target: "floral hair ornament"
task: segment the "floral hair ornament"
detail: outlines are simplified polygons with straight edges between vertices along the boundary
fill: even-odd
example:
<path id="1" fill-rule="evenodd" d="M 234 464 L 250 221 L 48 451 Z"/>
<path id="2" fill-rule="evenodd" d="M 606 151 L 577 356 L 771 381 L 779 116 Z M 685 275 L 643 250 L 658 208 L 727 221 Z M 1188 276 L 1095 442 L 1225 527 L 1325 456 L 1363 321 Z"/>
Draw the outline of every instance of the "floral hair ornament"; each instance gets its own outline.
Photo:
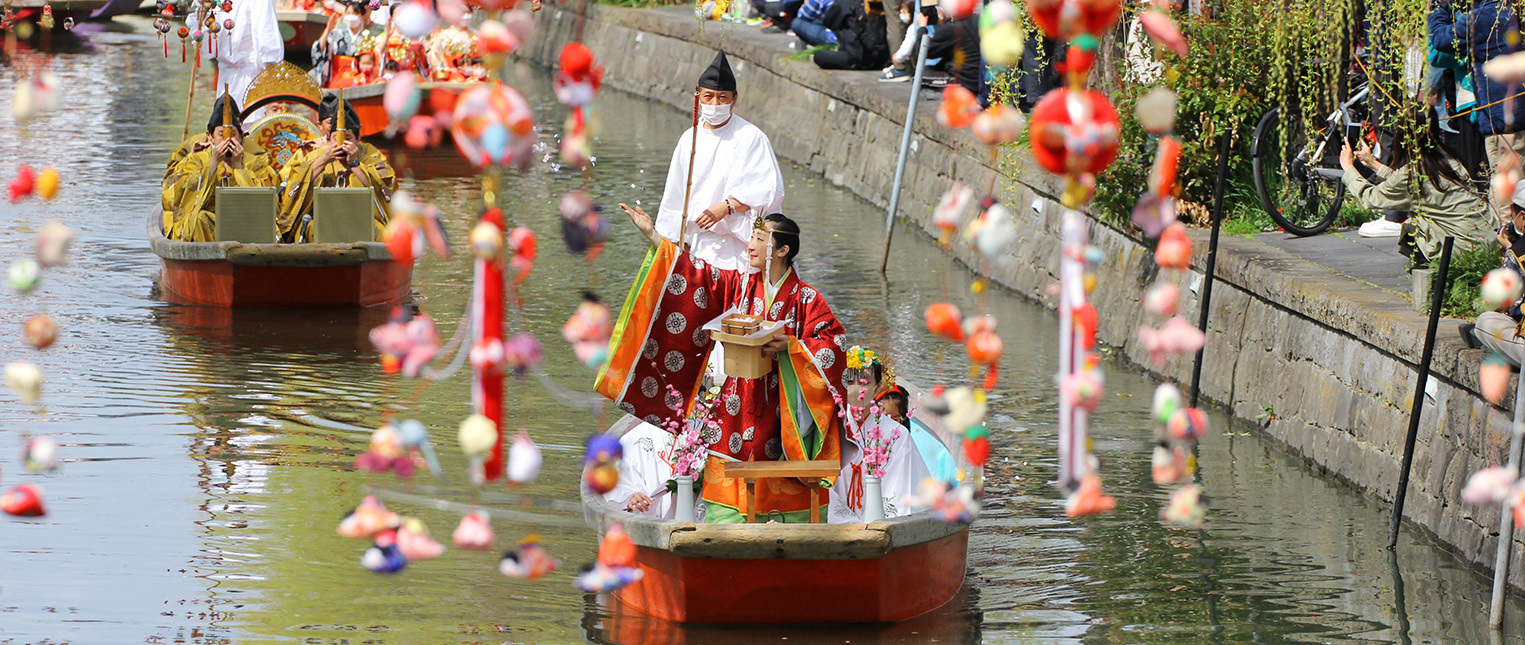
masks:
<path id="1" fill-rule="evenodd" d="M 866 370 L 870 369 L 872 365 L 877 364 L 881 367 L 881 385 L 887 389 L 893 389 L 896 384 L 896 375 L 891 365 L 874 351 L 866 349 L 858 345 L 854 345 L 846 351 L 847 367 L 851 369 Z"/>

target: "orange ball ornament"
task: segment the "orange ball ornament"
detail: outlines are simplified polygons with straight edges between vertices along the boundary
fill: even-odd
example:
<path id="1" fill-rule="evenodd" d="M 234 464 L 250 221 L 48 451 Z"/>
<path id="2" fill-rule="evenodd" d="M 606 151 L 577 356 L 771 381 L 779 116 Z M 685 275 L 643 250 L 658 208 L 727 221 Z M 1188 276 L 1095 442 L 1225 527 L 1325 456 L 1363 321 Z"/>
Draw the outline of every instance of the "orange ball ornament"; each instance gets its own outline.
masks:
<path id="1" fill-rule="evenodd" d="M 934 303 L 928 307 L 925 313 L 925 318 L 928 330 L 933 333 L 954 342 L 963 342 L 962 315 L 958 308 L 950 303 Z"/>
<path id="2" fill-rule="evenodd" d="M 998 362 L 1003 352 L 1003 342 L 997 334 L 989 330 L 981 330 L 969 336 L 965 344 L 967 354 L 974 364 L 985 366 L 992 366 Z"/>

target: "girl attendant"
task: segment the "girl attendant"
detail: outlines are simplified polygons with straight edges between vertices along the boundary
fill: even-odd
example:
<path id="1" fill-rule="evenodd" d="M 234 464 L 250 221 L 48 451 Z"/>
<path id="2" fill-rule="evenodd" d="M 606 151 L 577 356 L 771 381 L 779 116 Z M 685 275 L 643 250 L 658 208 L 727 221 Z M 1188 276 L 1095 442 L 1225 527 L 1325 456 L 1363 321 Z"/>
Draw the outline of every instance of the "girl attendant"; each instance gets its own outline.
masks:
<path id="1" fill-rule="evenodd" d="M 880 394 L 895 390 L 893 370 L 873 351 L 855 345 L 847 350 L 847 366 L 843 374 L 847 400 L 843 402 L 846 429 L 841 448 L 842 472 L 829 494 L 828 521 L 832 523 L 864 523 L 864 476 L 877 476 L 881 482 L 881 492 L 886 517 L 897 517 L 903 510 L 901 500 L 916 493 L 922 482 L 931 475 L 907 428 L 895 419 L 896 410 L 884 410 L 877 399 Z"/>

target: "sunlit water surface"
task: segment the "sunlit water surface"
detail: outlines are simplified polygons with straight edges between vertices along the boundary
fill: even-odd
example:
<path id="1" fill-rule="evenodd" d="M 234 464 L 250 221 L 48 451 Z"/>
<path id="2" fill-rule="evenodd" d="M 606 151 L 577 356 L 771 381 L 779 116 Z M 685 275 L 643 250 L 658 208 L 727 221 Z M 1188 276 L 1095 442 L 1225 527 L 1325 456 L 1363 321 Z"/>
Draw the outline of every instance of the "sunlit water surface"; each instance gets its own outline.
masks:
<path id="1" fill-rule="evenodd" d="M 1384 549 L 1385 513 L 1217 414 L 1201 448 L 1202 482 L 1214 506 L 1202 531 L 1164 528 L 1156 518 L 1166 493 L 1150 482 L 1146 410 L 1153 383 L 1113 366 L 1107 401 L 1093 418 L 1097 449 L 1120 507 L 1100 518 L 1068 522 L 1053 488 L 1055 323 L 1048 311 L 995 289 L 979 299 L 968 290 L 972 277 L 921 235 L 901 230 L 887 282 L 876 276 L 881 212 L 792 164 L 785 164 L 789 210 L 806 228 L 799 273 L 825 293 L 855 342 L 886 349 L 904 375 L 923 383 L 959 380 L 967 366 L 961 350 L 930 338 L 919 321 L 926 304 L 944 299 L 998 316 L 1007 351 L 990 424 L 995 448 L 986 509 L 972 533 L 967 587 L 950 605 L 922 619 L 897 626 L 686 628 L 614 612 L 571 588 L 572 571 L 595 550 L 595 534 L 551 500 L 575 501 L 580 441 L 613 420 L 571 407 L 533 379 L 508 384 L 509 423 L 528 428 L 547 453 L 541 481 L 525 488 L 545 522 L 495 521 L 501 545 L 536 532 L 568 568 L 536 583 L 510 580 L 496 573 L 497 553 L 454 551 L 390 577 L 369 573 L 357 564 L 365 544 L 338 537 L 333 527 L 370 484 L 403 491 L 395 480 L 356 472 L 351 464 L 384 414 L 414 415 L 432 428 L 454 482 L 442 487 L 420 481 L 416 492 L 460 503 L 478 501 L 463 484 L 453 428 L 469 409 L 464 376 L 422 389 L 382 373 L 364 334 L 386 316 L 380 311 L 219 311 L 165 305 L 154 288 L 160 264 L 145 244 L 144 218 L 157 208 L 163 163 L 183 127 L 188 70 L 166 59 L 146 20 L 128 17 L 106 27 L 52 62 L 65 87 L 67 110 L 22 126 L 0 111 L 0 177 L 11 178 L 20 163 L 58 166 L 65 184 L 58 201 L 1 205 L 0 264 L 25 255 L 39 223 L 57 217 L 80 232 L 73 264 L 47 272 L 43 285 L 28 298 L 0 291 L 0 356 L 36 360 L 47 375 L 45 410 L 0 400 L 0 464 L 5 484 L 40 482 L 51 513 L 37 520 L 0 519 L 0 642 L 240 642 L 367 643 L 470 642 L 1064 642 L 1131 643 L 1352 642 L 1486 642 L 1486 581 L 1426 542 L 1405 537 L 1393 562 Z M 555 204 L 561 192 L 584 185 L 582 174 L 541 162 L 529 175 L 506 179 L 502 199 L 513 223 L 528 225 L 541 236 L 539 263 L 524 286 L 523 326 L 550 348 L 546 369 L 557 387 L 586 397 L 592 376 L 570 356 L 556 333 L 586 287 L 620 302 L 645 244 L 621 217 L 606 252 L 593 264 L 559 247 Z M 685 119 L 672 109 L 606 91 L 597 102 L 604 126 L 589 190 L 600 203 L 659 201 L 668 156 Z M 449 150 L 397 160 L 417 192 L 445 207 L 452 237 L 463 241 L 481 188 L 472 171 Z M 429 258 L 414 275 L 417 298 L 449 334 L 463 312 L 470 263 Z M 17 455 L 29 431 L 58 436 L 68 461 L 56 475 L 26 475 Z M 21 345 L 20 323 L 38 309 L 52 313 L 63 328 L 59 345 L 40 355 Z M 524 70 L 520 79 L 548 130 L 557 130 L 566 113 L 551 99 L 545 74 Z M 456 513 L 394 501 L 447 541 Z M 203 74 L 190 122 L 203 123 L 213 85 Z M 1521 604 L 1510 602 L 1510 640 L 1521 632 Z M 0 73 L 0 97 L 10 100 L 17 79 Z"/>

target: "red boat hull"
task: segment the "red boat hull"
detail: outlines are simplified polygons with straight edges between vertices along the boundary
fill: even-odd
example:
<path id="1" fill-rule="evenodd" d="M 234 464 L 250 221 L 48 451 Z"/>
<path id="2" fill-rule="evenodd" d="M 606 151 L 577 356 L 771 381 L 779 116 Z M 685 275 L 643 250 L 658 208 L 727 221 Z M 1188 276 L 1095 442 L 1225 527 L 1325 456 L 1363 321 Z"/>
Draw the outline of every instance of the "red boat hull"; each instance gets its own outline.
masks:
<path id="1" fill-rule="evenodd" d="M 236 265 L 227 261 L 205 260 L 174 260 L 165 258 L 159 287 L 166 301 L 176 304 L 223 306 L 290 307 L 328 307 L 389 305 L 402 302 L 409 296 L 411 285 L 411 269 L 390 260 L 377 260 L 342 266 L 304 267 Z"/>
<path id="2" fill-rule="evenodd" d="M 613 594 L 623 605 L 669 621 L 691 623 L 765 623 L 898 622 L 921 616 L 943 605 L 956 594 L 964 581 L 968 531 L 964 530 L 921 544 L 895 548 L 881 558 L 835 560 L 686 558 L 661 549 L 637 547 L 637 564 L 645 573 L 641 580 Z"/>

